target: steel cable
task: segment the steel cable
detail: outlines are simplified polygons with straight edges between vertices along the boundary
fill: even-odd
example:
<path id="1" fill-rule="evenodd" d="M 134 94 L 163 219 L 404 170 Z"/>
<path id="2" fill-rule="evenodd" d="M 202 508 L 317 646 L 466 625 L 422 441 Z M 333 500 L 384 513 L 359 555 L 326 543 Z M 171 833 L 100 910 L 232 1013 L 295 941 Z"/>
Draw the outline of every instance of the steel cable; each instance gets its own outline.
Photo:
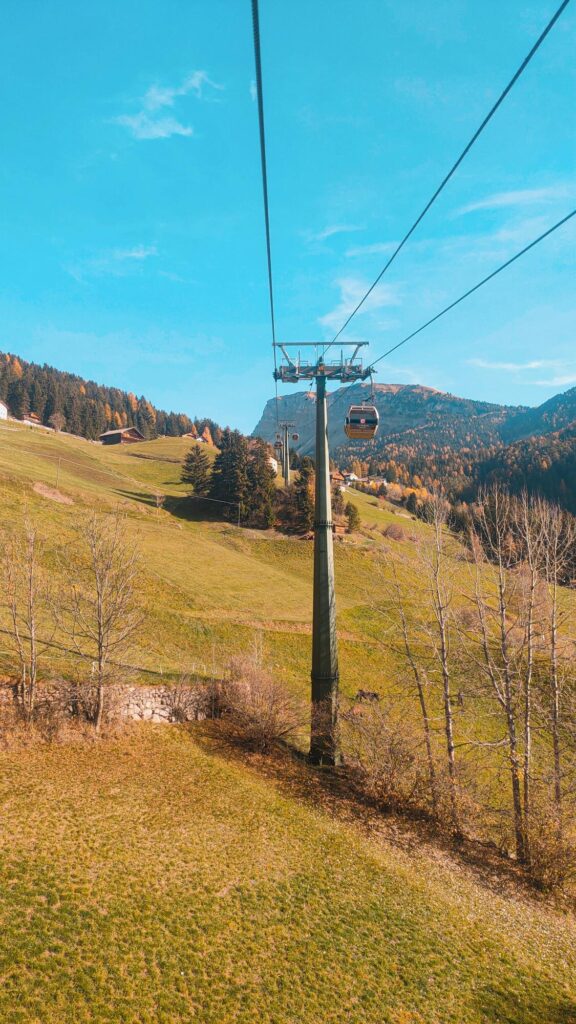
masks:
<path id="1" fill-rule="evenodd" d="M 258 0 L 251 0 L 252 13 L 254 51 L 260 146 L 261 166 L 266 242 L 269 297 L 275 374 L 277 369 L 275 316 L 273 282 L 268 187 L 263 94 L 260 33 Z M 277 425 L 279 422 L 278 397 L 278 383 L 275 376 L 275 397 L 276 417 Z"/>
<path id="2" fill-rule="evenodd" d="M 460 155 L 408 231 L 401 240 L 382 270 L 360 301 L 349 315 L 345 322 L 325 349 L 324 353 L 333 345 L 349 324 L 366 300 L 376 287 L 406 243 L 452 177 L 524 71 L 571 0 L 564 0 L 561 4 L 529 52 Z"/>

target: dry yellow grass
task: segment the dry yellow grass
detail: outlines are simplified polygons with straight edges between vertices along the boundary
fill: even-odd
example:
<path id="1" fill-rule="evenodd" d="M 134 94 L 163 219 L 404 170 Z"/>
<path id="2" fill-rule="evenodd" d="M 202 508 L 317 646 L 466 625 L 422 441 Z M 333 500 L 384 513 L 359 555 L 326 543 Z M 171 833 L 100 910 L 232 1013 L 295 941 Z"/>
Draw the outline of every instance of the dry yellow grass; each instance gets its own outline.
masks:
<path id="1" fill-rule="evenodd" d="M 314 809 L 261 777 L 251 765 L 232 761 L 202 732 L 151 726 L 138 728 L 130 737 L 77 747 L 48 747 L 0 756 L 2 902 L 0 906 L 0 1019 L 15 1024 L 189 1024 L 254 1024 L 522 1024 L 569 1024 L 576 1012 L 576 930 L 573 919 L 522 896 L 495 892 L 445 857 L 432 856 L 427 848 L 399 849 L 388 826 L 373 833 L 333 819 L 317 801 Z"/>

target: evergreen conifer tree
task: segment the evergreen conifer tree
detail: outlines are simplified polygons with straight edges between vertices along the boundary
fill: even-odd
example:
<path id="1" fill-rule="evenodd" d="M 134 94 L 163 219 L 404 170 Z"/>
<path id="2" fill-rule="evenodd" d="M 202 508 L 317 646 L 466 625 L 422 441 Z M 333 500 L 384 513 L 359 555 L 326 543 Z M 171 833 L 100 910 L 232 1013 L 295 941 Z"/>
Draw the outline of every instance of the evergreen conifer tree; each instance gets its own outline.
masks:
<path id="1" fill-rule="evenodd" d="M 335 515 L 343 515 L 345 506 L 344 496 L 341 488 L 337 483 L 332 490 L 332 510 Z"/>
<path id="2" fill-rule="evenodd" d="M 414 514 L 417 514 L 418 505 L 415 492 L 411 491 L 408 496 L 406 503 L 406 510 Z"/>
<path id="3" fill-rule="evenodd" d="M 315 471 L 314 464 L 310 458 L 306 457 L 301 459 L 299 477 L 294 486 L 296 509 L 296 526 L 298 530 L 304 533 L 308 532 L 312 529 L 314 521 L 314 483 Z"/>
<path id="4" fill-rule="evenodd" d="M 265 529 L 273 525 L 274 519 L 275 476 L 269 461 L 269 454 L 266 444 L 262 441 L 258 440 L 253 448 L 247 471 L 249 487 L 247 502 L 248 523 L 252 526 Z"/>
<path id="5" fill-rule="evenodd" d="M 7 403 L 13 416 L 21 419 L 28 415 L 30 411 L 29 397 L 24 382 L 19 379 L 14 379 L 11 383 L 8 390 Z"/>
<path id="6" fill-rule="evenodd" d="M 195 443 L 188 452 L 184 460 L 182 468 L 181 477 L 181 481 L 190 485 L 192 494 L 201 497 L 207 495 L 210 485 L 210 463 L 206 454 L 202 449 L 200 445 Z"/>
<path id="7" fill-rule="evenodd" d="M 33 381 L 29 390 L 30 402 L 30 410 L 38 415 L 40 419 L 43 419 L 46 403 L 46 393 L 41 379 Z"/>
<path id="8" fill-rule="evenodd" d="M 246 505 L 249 487 L 248 474 L 248 466 L 249 456 L 247 440 L 238 431 L 227 428 L 223 432 L 219 453 L 214 462 L 209 492 L 209 496 L 217 501 L 229 503 L 229 506 L 223 505 L 223 513 L 226 518 L 235 518 L 238 513 L 238 506 L 240 506 L 240 519 L 244 520 L 246 516 Z"/>
<path id="9" fill-rule="evenodd" d="M 361 519 L 360 514 L 357 507 L 349 501 L 345 507 L 344 511 L 347 521 L 347 527 L 349 534 L 354 532 L 360 527 Z"/>

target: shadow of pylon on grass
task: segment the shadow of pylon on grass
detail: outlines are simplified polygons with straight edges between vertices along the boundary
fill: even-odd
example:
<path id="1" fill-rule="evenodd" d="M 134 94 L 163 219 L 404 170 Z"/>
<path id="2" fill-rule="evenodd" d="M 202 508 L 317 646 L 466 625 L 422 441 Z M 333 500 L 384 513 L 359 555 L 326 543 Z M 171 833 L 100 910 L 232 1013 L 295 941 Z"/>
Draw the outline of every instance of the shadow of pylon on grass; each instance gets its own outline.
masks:
<path id="1" fill-rule="evenodd" d="M 569 895 L 548 896 L 538 892 L 530 882 L 520 865 L 502 855 L 493 844 L 464 838 L 456 838 L 425 817 L 410 817 L 392 809 L 384 810 L 362 797 L 346 765 L 335 768 L 309 766 L 305 753 L 286 744 L 280 745 L 267 754 L 254 753 L 235 743 L 227 734 L 222 721 L 206 721 L 185 727 L 202 750 L 248 768 L 274 785 L 281 793 L 346 824 L 358 827 L 369 838 L 400 850 L 406 854 L 425 856 L 449 868 L 459 867 L 484 888 L 500 896 L 516 897 L 565 910 L 576 910 L 576 901 Z"/>

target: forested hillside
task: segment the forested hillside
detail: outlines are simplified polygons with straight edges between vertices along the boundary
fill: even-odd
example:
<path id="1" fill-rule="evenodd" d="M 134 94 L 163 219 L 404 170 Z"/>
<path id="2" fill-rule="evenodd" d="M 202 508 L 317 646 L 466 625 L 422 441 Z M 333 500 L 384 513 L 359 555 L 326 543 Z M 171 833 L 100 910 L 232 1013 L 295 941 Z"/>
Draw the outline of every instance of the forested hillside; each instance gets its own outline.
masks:
<path id="1" fill-rule="evenodd" d="M 496 482 L 506 484 L 513 493 L 517 493 L 525 487 L 532 492 L 538 492 L 550 500 L 556 501 L 576 515 L 576 421 L 566 428 L 544 436 L 534 436 L 507 446 L 476 465 L 473 474 L 476 485 L 489 485 Z"/>
<path id="2" fill-rule="evenodd" d="M 146 438 L 162 435 L 180 436 L 196 429 L 201 434 L 207 425 L 213 438 L 217 442 L 220 428 L 212 420 L 206 419 L 192 421 L 187 415 L 157 409 L 144 397 L 112 387 L 106 387 L 84 379 L 77 375 L 58 370 L 46 364 L 42 365 L 29 362 L 9 353 L 0 353 L 0 399 L 6 403 L 12 416 L 21 419 L 34 412 L 45 425 L 90 439 L 95 439 L 104 431 L 125 426 L 136 426 Z"/>
<path id="3" fill-rule="evenodd" d="M 557 431 L 576 422 L 576 386 L 565 392 L 554 396 L 536 408 L 526 410 L 505 425 L 502 432 L 503 440 L 508 441 L 514 441 L 533 435 L 542 435 Z"/>

